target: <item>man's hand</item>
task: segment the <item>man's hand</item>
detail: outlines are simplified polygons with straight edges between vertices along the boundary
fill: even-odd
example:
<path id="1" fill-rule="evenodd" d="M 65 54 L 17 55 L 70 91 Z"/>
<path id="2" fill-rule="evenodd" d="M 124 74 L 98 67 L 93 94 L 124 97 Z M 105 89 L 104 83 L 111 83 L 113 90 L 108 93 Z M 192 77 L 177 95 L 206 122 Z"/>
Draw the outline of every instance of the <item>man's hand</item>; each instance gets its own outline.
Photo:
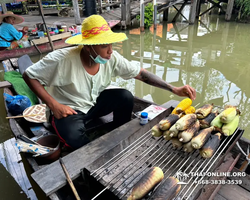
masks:
<path id="1" fill-rule="evenodd" d="M 78 113 L 70 107 L 59 103 L 55 105 L 54 104 L 53 108 L 50 108 L 53 113 L 53 115 L 56 117 L 54 118 L 60 119 L 64 117 L 68 117 L 66 116 L 76 114 Z"/>
<path id="2" fill-rule="evenodd" d="M 172 90 L 173 93 L 179 96 L 184 96 L 188 97 L 192 100 L 195 100 L 196 96 L 196 92 L 195 89 L 188 85 L 184 85 L 186 86 L 177 87 L 173 87 Z"/>

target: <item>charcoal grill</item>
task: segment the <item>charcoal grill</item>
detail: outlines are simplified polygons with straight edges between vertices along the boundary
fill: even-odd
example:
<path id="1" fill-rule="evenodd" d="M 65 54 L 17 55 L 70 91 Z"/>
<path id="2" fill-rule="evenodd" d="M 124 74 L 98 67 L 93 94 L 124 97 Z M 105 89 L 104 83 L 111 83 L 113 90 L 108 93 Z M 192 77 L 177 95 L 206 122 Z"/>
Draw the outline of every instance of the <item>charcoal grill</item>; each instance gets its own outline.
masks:
<path id="1" fill-rule="evenodd" d="M 91 176 L 104 186 L 104 189 L 99 192 L 92 199 L 100 198 L 104 191 L 108 190 L 114 194 L 119 199 L 126 199 L 130 194 L 133 187 L 139 180 L 151 167 L 156 166 L 160 167 L 163 170 L 165 179 L 171 176 L 180 177 L 182 182 L 184 178 L 185 184 L 183 184 L 180 191 L 175 199 L 181 200 L 182 199 L 195 199 L 204 185 L 198 183 L 199 181 L 210 178 L 206 176 L 190 176 L 191 173 L 196 174 L 211 172 L 222 162 L 225 156 L 230 151 L 237 141 L 243 134 L 244 130 L 238 128 L 232 136 L 223 138 L 220 145 L 214 154 L 210 159 L 205 159 L 201 157 L 198 150 L 191 153 L 186 153 L 180 148 L 177 149 L 173 148 L 171 141 L 167 141 L 162 137 L 158 138 L 152 137 L 149 129 L 137 139 L 115 155 L 113 158 L 109 159 L 101 166 L 89 172 Z M 159 185 L 151 191 L 144 199 L 153 199 L 154 192 Z M 183 176 L 188 175 L 188 178 Z"/>

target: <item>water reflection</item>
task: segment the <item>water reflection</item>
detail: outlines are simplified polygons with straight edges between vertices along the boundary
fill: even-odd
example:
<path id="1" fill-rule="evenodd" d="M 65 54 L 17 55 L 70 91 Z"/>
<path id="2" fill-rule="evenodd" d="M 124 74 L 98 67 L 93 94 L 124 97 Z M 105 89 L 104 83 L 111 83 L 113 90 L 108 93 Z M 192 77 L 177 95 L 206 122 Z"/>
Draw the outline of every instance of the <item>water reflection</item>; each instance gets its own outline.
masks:
<path id="1" fill-rule="evenodd" d="M 218 106 L 223 106 L 227 104 L 236 105 L 242 111 L 241 122 L 241 127 L 245 129 L 244 137 L 250 138 L 248 134 L 249 102 L 249 70 L 248 57 L 250 53 L 249 46 L 249 25 L 246 24 L 228 23 L 223 19 L 218 18 L 214 19 L 209 17 L 208 15 L 204 15 L 196 24 L 190 26 L 185 23 L 168 24 L 164 23 L 158 25 L 156 30 L 150 29 L 141 34 L 139 28 L 127 31 L 126 33 L 130 39 L 120 44 L 114 45 L 114 49 L 118 51 L 126 58 L 146 69 L 158 75 L 158 76 L 176 86 L 188 84 L 195 88 L 198 92 L 197 97 L 193 104 L 198 104 L 213 103 Z M 173 98 L 178 100 L 181 99 L 169 93 L 157 88 L 152 87 L 138 81 L 131 80 L 125 81 L 117 77 L 114 81 L 119 86 L 125 87 L 134 93 L 134 95 L 141 97 L 149 96 L 157 103 L 161 104 Z"/>

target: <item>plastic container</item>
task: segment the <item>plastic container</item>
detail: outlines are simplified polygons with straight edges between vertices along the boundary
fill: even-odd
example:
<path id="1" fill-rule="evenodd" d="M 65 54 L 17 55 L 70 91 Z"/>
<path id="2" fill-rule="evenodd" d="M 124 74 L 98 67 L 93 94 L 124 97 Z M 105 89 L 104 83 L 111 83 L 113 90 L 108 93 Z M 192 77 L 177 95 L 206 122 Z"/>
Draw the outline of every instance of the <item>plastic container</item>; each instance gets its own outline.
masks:
<path id="1" fill-rule="evenodd" d="M 55 35 L 55 33 L 56 32 L 52 31 L 50 33 L 51 36 Z"/>
<path id="2" fill-rule="evenodd" d="M 77 25 L 77 33 L 81 33 L 82 27 L 80 24 L 78 27 Z"/>
<path id="3" fill-rule="evenodd" d="M 28 41 L 24 41 L 22 42 L 23 44 L 24 49 L 25 48 L 30 47 L 30 42 Z"/>
<path id="4" fill-rule="evenodd" d="M 64 25 L 60 27 L 65 30 L 63 31 L 66 32 L 67 32 L 67 26 Z"/>
<path id="5" fill-rule="evenodd" d="M 38 31 L 38 36 L 40 37 L 44 37 L 44 31 Z"/>
<path id="6" fill-rule="evenodd" d="M 148 113 L 146 112 L 142 112 L 140 118 L 140 124 L 143 125 L 147 124 L 148 122 Z"/>

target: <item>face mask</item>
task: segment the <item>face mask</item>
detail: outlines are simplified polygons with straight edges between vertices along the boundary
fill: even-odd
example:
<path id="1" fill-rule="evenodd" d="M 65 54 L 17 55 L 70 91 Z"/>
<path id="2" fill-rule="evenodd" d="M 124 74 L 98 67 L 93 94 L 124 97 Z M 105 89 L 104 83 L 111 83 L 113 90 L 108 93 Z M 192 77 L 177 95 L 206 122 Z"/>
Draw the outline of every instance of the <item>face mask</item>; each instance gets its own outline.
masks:
<path id="1" fill-rule="evenodd" d="M 94 59 L 92 55 L 89 56 L 93 59 L 93 61 L 96 63 L 103 64 L 107 63 L 108 59 L 103 58 L 99 55 L 97 55 L 97 54 L 93 48 L 92 46 L 91 46 L 93 50 L 97 56 L 95 59 Z"/>

